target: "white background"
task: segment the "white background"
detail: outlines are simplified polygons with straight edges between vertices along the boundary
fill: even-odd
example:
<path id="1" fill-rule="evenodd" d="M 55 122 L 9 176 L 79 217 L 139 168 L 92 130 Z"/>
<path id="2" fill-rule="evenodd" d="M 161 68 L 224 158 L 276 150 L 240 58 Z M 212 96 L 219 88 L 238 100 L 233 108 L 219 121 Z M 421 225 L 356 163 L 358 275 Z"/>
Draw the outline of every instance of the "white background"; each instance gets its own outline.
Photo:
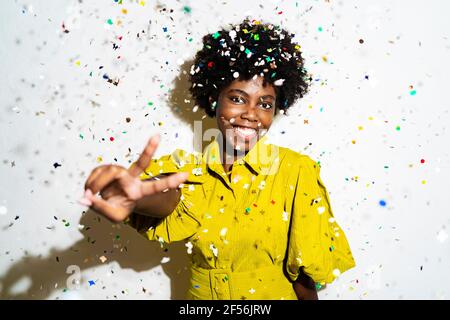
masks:
<path id="1" fill-rule="evenodd" d="M 173 245 L 165 252 L 124 225 L 113 225 L 77 204 L 87 175 L 97 164 L 116 163 L 127 166 L 134 161 L 151 135 L 159 131 L 163 139 L 157 155 L 167 154 L 177 147 L 193 152 L 192 120 L 202 118 L 202 112 L 193 113 L 184 71 L 189 70 L 196 51 L 200 49 L 202 36 L 233 23 L 239 23 L 246 15 L 279 24 L 296 34 L 314 83 L 308 95 L 294 106 L 287 116 L 279 116 L 269 133 L 274 142 L 310 156 L 321 162 L 323 179 L 330 193 L 334 215 L 348 237 L 357 265 L 319 293 L 320 299 L 450 299 L 450 272 L 448 185 L 449 177 L 449 62 L 450 1 L 172 1 L 67 1 L 10 1 L 0 3 L 0 69 L 2 76 L 0 88 L 0 298 L 5 299 L 160 299 L 183 298 L 187 283 L 187 253 L 183 243 Z M 66 269 L 76 265 L 81 272 L 80 288 L 67 289 L 71 279 Z M 121 82 L 116 86 L 103 78 L 104 74 Z"/>

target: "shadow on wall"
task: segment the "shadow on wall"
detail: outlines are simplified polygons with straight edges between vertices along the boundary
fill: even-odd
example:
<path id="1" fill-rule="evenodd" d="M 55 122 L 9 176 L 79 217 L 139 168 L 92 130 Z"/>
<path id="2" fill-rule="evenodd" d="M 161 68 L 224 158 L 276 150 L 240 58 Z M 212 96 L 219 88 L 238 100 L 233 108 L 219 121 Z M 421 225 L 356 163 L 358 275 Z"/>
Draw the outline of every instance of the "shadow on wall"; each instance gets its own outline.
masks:
<path id="1" fill-rule="evenodd" d="M 88 210 L 78 222 L 85 227 L 81 230 L 83 238 L 66 249 L 60 250 L 52 249 L 47 256 L 27 256 L 12 265 L 0 280 L 2 286 L 1 299 L 47 299 L 57 287 L 62 292 L 62 288 L 67 288 L 67 282 L 71 274 L 66 272 L 67 268 L 72 265 L 78 266 L 83 271 L 103 264 L 99 258 L 103 256 L 107 258 L 105 265 L 115 260 L 122 269 L 131 269 L 137 272 L 146 271 L 160 265 L 162 257 L 169 257 L 170 261 L 161 265 L 164 272 L 171 280 L 171 299 L 184 299 L 189 283 L 188 259 L 184 243 L 177 243 L 167 246 L 167 251 L 163 251 L 158 243 L 148 241 L 133 229 L 123 224 L 115 224 L 100 216 L 92 210 Z M 31 280 L 31 284 L 25 292 L 15 293 L 10 291 L 14 285 L 25 276 Z M 136 286 L 128 289 L 145 293 L 152 300 L 153 290 L 136 276 Z M 128 298 L 122 292 L 122 288 L 118 287 L 116 292 L 112 292 L 111 288 L 107 288 L 109 293 L 98 297 L 98 299 L 110 298 Z M 90 279 L 85 279 L 82 275 L 80 286 L 86 288 Z M 97 291 L 102 284 L 99 280 L 96 284 Z"/>
<path id="2" fill-rule="evenodd" d="M 193 113 L 194 103 L 189 92 L 190 83 L 188 78 L 189 76 L 190 69 L 194 62 L 194 60 L 189 60 L 180 65 L 180 73 L 173 81 L 173 89 L 168 102 L 175 116 L 184 122 L 190 125 L 192 131 L 194 131 L 194 123 L 201 123 L 201 129 L 202 133 L 200 137 L 199 135 L 194 135 L 194 146 L 198 144 L 198 139 L 201 139 L 202 151 L 211 140 L 203 140 L 203 133 L 209 129 L 213 128 L 217 128 L 217 123 L 215 118 L 208 117 L 204 111 L 200 108 L 195 112 Z M 200 152 L 201 150 L 194 149 L 194 151 Z M 190 100 L 189 102 L 185 102 L 185 100 Z"/>
<path id="3" fill-rule="evenodd" d="M 115 261 L 124 269 L 128 268 L 137 272 L 146 271 L 160 265 L 171 281 L 171 299 L 184 299 L 188 290 L 190 273 L 188 266 L 189 262 L 184 242 L 175 243 L 167 246 L 166 251 L 162 250 L 159 243 L 148 241 L 133 229 L 122 224 L 114 224 L 89 209 L 78 222 L 85 227 L 81 231 L 84 237 L 69 248 L 61 250 L 51 249 L 47 256 L 26 256 L 13 264 L 9 268 L 0 279 L 0 299 L 46 299 L 54 292 L 55 288 L 66 288 L 66 283 L 71 274 L 66 273 L 67 267 L 74 265 L 78 266 L 82 272 L 88 269 L 103 265 L 99 257 L 106 256 L 105 264 Z M 174 79 L 173 88 L 168 100 L 169 105 L 175 117 L 180 119 L 194 128 L 194 121 L 202 121 L 202 133 L 211 128 L 216 128 L 216 120 L 210 118 L 200 109 L 196 112 L 192 111 L 194 104 L 189 92 L 188 76 L 193 60 L 184 63 L 180 68 L 180 74 Z M 25 277 L 30 277 L 31 283 L 26 292 L 14 293 L 12 289 L 16 283 Z M 151 300 L 152 294 L 152 288 L 147 287 L 145 283 L 136 279 L 136 285 L 133 289 L 143 291 Z M 118 288 L 116 293 L 111 293 L 111 288 L 107 288 L 109 293 L 108 298 L 127 298 L 122 292 L 122 288 Z M 202 150 L 211 141 L 205 141 L 200 137 L 194 137 L 202 140 Z M 161 265 L 162 257 L 170 257 L 170 262 Z M 88 286 L 87 279 L 81 278 L 80 286 Z M 89 172 L 95 168 L 86 168 Z"/>

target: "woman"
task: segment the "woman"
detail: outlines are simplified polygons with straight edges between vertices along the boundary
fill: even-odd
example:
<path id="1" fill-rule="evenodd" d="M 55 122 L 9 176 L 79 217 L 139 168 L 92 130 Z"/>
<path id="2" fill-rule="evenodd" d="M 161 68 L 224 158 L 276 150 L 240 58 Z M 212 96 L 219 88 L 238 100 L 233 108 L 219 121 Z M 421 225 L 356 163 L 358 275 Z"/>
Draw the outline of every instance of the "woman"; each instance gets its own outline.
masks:
<path id="1" fill-rule="evenodd" d="M 190 154 L 180 149 L 153 161 L 152 156 L 158 145 L 159 136 L 152 137 L 138 160 L 127 169 L 116 165 L 104 165 L 93 170 L 86 182 L 83 203 L 116 222 L 124 221 L 149 239 L 161 242 L 185 241 L 191 260 L 191 285 L 188 292 L 189 299 L 317 299 L 317 288 L 331 282 L 341 273 L 353 267 L 355 263 L 345 235 L 333 217 L 328 193 L 319 175 L 319 166 L 307 156 L 269 143 L 264 135 L 270 127 L 277 113 L 283 113 L 308 90 L 308 80 L 299 46 L 287 31 L 271 24 L 263 24 L 257 21 L 244 20 L 241 24 L 203 37 L 204 47 L 198 52 L 190 73 L 191 92 L 196 104 L 212 117 L 216 117 L 220 133 L 217 139 L 210 143 L 203 154 Z"/>

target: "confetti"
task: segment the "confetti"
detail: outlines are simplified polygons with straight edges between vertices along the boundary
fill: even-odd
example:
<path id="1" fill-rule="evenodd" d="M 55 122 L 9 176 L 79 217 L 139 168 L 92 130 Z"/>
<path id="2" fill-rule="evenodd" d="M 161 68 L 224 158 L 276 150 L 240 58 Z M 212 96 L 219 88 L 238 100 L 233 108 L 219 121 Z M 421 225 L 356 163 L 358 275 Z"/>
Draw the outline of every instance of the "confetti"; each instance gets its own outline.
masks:
<path id="1" fill-rule="evenodd" d="M 286 79 L 279 79 L 275 81 L 274 84 L 276 86 L 282 86 L 285 80 Z"/>
<path id="2" fill-rule="evenodd" d="M 210 247 L 209 247 L 211 251 L 212 251 L 214 256 L 217 257 L 218 255 L 218 249 L 213 245 L 215 244 L 210 244 Z"/>
<path id="3" fill-rule="evenodd" d="M 163 257 L 160 262 L 162 264 L 168 263 L 171 259 L 169 258 L 171 257 Z"/>
<path id="4" fill-rule="evenodd" d="M 193 244 L 191 242 L 187 242 L 188 243 L 185 243 L 186 248 L 187 246 L 187 252 L 188 254 L 192 254 Z"/>

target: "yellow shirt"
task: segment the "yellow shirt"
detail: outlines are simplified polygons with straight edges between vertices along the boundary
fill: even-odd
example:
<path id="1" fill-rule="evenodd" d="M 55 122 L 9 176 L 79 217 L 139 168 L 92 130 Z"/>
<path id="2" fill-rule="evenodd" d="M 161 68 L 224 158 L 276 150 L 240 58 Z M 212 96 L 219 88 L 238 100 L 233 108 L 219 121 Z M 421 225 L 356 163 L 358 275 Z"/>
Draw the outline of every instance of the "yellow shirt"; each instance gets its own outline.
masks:
<path id="1" fill-rule="evenodd" d="M 355 266 L 355 262 L 345 235 L 333 216 L 328 193 L 319 175 L 320 168 L 311 158 L 288 149 L 268 143 L 267 138 L 263 136 L 243 158 L 234 162 L 228 176 L 222 165 L 218 141 L 213 141 L 207 147 L 204 154 L 197 153 L 191 154 L 179 149 L 170 154 L 154 160 L 140 179 L 146 179 L 157 174 L 184 171 L 190 173 L 187 181 L 181 185 L 181 199 L 173 213 L 160 221 L 157 225 L 140 231 L 149 239 L 167 243 L 184 240 L 192 262 L 191 269 L 192 275 L 188 298 L 193 299 L 297 299 L 290 283 L 298 278 L 300 266 L 317 283 L 323 284 L 330 283 L 341 273 Z"/>

